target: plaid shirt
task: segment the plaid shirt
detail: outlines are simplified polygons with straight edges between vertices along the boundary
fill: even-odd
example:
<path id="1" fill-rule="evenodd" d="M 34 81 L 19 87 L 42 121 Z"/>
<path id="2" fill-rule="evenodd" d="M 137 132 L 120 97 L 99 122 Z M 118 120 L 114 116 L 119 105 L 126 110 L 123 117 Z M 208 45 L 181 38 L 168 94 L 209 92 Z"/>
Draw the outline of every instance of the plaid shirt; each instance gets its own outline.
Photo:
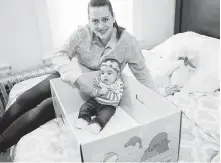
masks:
<path id="1" fill-rule="evenodd" d="M 138 81 L 144 85 L 148 87 L 154 91 L 156 91 L 155 83 L 154 83 L 152 78 L 145 64 L 145 59 L 142 54 L 136 39 L 126 31 L 123 32 L 119 40 L 117 40 L 116 35 L 117 31 L 115 27 L 111 37 L 107 45 L 103 46 L 96 35 L 91 31 L 88 25 L 78 28 L 69 38 L 60 50 L 56 52 L 52 60 L 56 68 L 61 75 L 68 72 L 73 71 L 74 77 L 70 80 L 74 83 L 77 78 L 82 74 L 81 71 L 77 71 L 76 64 L 74 64 L 69 60 L 74 58 L 75 62 L 87 69 L 87 70 L 92 71 L 99 70 L 99 66 L 103 59 L 108 58 L 113 58 L 117 60 L 121 65 L 121 70 L 122 72 L 126 65 L 127 64 Z"/>

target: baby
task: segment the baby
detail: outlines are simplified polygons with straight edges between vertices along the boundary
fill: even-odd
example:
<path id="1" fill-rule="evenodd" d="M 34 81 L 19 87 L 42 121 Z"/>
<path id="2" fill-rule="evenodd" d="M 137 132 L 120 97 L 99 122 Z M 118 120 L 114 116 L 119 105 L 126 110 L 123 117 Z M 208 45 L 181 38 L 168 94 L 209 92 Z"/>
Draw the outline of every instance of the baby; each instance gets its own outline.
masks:
<path id="1" fill-rule="evenodd" d="M 121 76 L 120 65 L 118 61 L 114 59 L 107 59 L 102 62 L 100 66 L 100 70 L 99 74 L 94 81 L 92 95 L 91 93 L 91 98 L 82 105 L 80 109 L 78 118 L 76 122 L 76 127 L 80 129 L 85 129 L 92 133 L 98 134 L 105 126 L 114 114 L 122 96 L 123 90 L 124 85 L 121 79 Z M 92 116 L 95 116 L 95 118 L 91 119 Z"/>

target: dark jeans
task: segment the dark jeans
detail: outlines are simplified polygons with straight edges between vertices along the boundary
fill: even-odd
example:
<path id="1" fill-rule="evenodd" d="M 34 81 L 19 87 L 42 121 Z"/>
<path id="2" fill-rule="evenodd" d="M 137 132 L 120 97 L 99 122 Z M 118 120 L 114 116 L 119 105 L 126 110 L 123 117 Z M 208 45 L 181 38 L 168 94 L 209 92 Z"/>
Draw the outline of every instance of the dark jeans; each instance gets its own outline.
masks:
<path id="1" fill-rule="evenodd" d="M 19 96 L 16 100 L 8 109 L 4 114 L 0 122 L 0 153 L 18 142 L 20 138 L 29 133 L 50 120 L 55 119 L 55 114 L 51 95 L 50 84 L 50 79 L 56 78 L 60 77 L 59 73 L 54 73 L 36 85 Z"/>
<path id="2" fill-rule="evenodd" d="M 91 98 L 89 100 L 82 105 L 80 109 L 78 118 L 80 118 L 84 119 L 90 123 L 98 123 L 102 130 L 103 129 L 110 119 L 114 114 L 116 110 L 116 107 L 111 105 L 105 105 L 98 103 L 95 99 Z M 93 116 L 97 116 L 95 118 L 91 120 L 92 115 Z"/>

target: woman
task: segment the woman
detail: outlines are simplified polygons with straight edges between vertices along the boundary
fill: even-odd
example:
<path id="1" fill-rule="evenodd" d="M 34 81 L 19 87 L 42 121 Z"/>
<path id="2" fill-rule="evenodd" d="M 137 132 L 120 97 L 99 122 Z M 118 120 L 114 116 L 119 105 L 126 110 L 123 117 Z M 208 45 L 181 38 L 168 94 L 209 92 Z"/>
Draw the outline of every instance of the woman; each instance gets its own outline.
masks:
<path id="1" fill-rule="evenodd" d="M 144 58 L 140 50 L 136 39 L 127 32 L 123 28 L 118 26 L 114 16 L 111 4 L 108 0 L 90 0 L 88 7 L 88 14 L 89 24 L 80 28 L 73 33 L 60 51 L 55 54 L 53 61 L 59 73 L 53 74 L 32 88 L 28 90 L 18 97 L 15 103 L 11 105 L 2 118 L 0 122 L 0 152 L 1 152 L 18 142 L 21 137 L 29 133 L 50 120 L 55 119 L 55 114 L 52 101 L 49 81 L 54 78 L 61 77 L 62 80 L 69 83 L 78 85 L 81 91 L 91 93 L 85 81 L 86 77 L 85 73 L 88 71 L 94 71 L 98 70 L 99 64 L 104 58 L 113 58 L 119 61 L 123 70 L 126 65 L 127 64 L 139 82 L 153 90 L 156 91 L 155 85 L 152 78 L 149 74 L 147 67 L 145 65 Z M 73 57 L 83 69 L 83 74 L 75 69 L 77 65 L 70 61 Z"/>

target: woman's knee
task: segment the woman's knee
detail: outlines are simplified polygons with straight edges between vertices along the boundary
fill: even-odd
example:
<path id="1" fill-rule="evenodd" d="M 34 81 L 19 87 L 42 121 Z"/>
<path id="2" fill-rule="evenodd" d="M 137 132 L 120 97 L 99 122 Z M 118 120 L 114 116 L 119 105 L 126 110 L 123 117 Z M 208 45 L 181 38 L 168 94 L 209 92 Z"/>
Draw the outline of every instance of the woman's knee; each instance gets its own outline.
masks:
<path id="1" fill-rule="evenodd" d="M 59 78 L 60 76 L 59 72 L 58 71 L 54 72 L 51 76 L 50 74 L 51 78 Z"/>
<path id="2" fill-rule="evenodd" d="M 37 106 L 39 104 L 44 100 L 50 97 L 51 97 L 50 80 L 54 78 L 58 78 L 59 77 L 59 73 L 54 73 L 31 88 L 23 93 L 16 99 L 16 103 L 22 107 L 24 107 L 28 109 L 32 109 L 32 108 Z"/>
<path id="3" fill-rule="evenodd" d="M 5 118 L 6 116 L 8 120 L 8 117 L 18 117 L 22 115 L 23 113 L 24 115 L 25 110 L 23 110 L 16 102 L 10 106 L 6 111 L 4 115 Z"/>
<path id="4" fill-rule="evenodd" d="M 35 99 L 36 98 L 34 93 L 24 92 L 24 93 L 18 96 L 16 100 L 14 105 L 16 105 L 20 107 L 20 109 L 25 109 L 25 110 L 29 109 L 28 110 L 33 108 L 34 106 L 35 108 L 34 102 L 33 102 Z"/>
<path id="5" fill-rule="evenodd" d="M 55 118 L 55 114 L 53 104 L 52 98 L 48 98 L 45 100 L 36 107 L 31 110 L 27 113 L 27 117 L 29 120 L 33 120 L 36 119 L 40 121 L 40 120 L 45 121 Z"/>

